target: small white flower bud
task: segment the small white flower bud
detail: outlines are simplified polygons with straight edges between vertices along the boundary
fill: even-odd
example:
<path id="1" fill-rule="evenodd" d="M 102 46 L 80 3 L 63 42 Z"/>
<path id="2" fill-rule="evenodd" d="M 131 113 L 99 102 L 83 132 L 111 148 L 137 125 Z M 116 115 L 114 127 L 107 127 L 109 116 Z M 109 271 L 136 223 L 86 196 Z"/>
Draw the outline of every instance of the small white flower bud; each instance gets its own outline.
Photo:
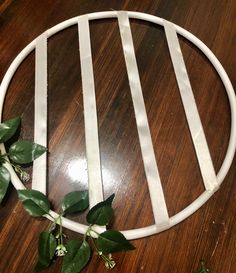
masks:
<path id="1" fill-rule="evenodd" d="M 56 256 L 65 256 L 67 252 L 66 247 L 65 246 L 61 244 L 62 245 L 58 245 L 56 248 Z"/>
<path id="2" fill-rule="evenodd" d="M 27 172 L 23 171 L 22 171 L 20 175 L 21 180 L 24 182 L 28 182 L 30 178 L 30 176 Z"/>

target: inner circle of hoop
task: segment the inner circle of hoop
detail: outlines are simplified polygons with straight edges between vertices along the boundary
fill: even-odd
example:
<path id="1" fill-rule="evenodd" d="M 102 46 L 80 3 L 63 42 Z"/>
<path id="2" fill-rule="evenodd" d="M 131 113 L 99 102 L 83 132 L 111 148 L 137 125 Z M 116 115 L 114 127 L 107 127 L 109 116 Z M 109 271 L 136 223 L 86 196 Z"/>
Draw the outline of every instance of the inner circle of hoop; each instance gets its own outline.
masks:
<path id="1" fill-rule="evenodd" d="M 231 83 L 225 71 L 219 61 L 206 45 L 191 33 L 184 29 L 174 24 L 177 33 L 183 36 L 201 50 L 215 68 L 223 83 L 228 96 L 231 112 L 231 129 L 228 147 L 225 158 L 217 175 L 217 182 L 219 186 L 222 183 L 230 167 L 234 156 L 236 145 L 236 105 L 235 94 Z M 1 84 L 0 101 L 1 112 L 0 116 L 1 118 L 5 96 L 10 82 L 18 67 L 31 51 L 35 49 L 36 38 L 21 51 L 11 64 L 5 75 Z M 170 218 L 170 227 L 174 226 L 185 219 L 201 207 L 214 193 L 214 191 L 209 191 L 205 190 L 200 196 L 184 209 Z M 166 229 L 159 227 L 154 224 L 146 227 L 123 231 L 122 232 L 127 239 L 135 239 L 144 237 L 158 233 Z M 161 18 L 143 13 L 135 12 L 127 12 L 129 17 L 130 18 L 143 20 L 163 26 L 163 19 Z M 60 31 L 77 23 L 79 17 L 74 17 L 59 24 L 47 30 L 46 33 L 48 38 Z M 63 226 L 69 229 L 82 234 L 86 232 L 87 226 L 73 221 L 66 218 L 62 218 Z M 117 18 L 117 11 L 108 11 L 106 12 L 101 12 L 91 13 L 87 15 L 89 20 Z M 12 183 L 16 189 L 24 189 L 25 187 L 12 168 L 9 165 L 8 168 L 11 174 Z M 97 232 L 103 231 L 103 229 L 98 227 Z M 56 217 L 56 213 L 52 211 L 51 214 Z M 4 145 L 1 146 L 2 150 L 5 150 Z"/>

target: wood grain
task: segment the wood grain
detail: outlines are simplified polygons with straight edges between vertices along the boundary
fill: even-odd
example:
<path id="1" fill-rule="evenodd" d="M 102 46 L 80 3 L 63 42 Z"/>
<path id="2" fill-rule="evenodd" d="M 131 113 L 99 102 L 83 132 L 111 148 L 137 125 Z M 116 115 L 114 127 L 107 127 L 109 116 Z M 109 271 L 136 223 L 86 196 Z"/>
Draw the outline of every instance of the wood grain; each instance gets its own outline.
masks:
<path id="1" fill-rule="evenodd" d="M 154 223 L 138 139 L 137 132 L 123 55 L 121 48 L 117 22 L 113 19 L 91 22 L 91 36 L 99 125 L 100 144 L 105 196 L 115 193 L 116 197 L 114 202 L 115 216 L 113 227 L 121 230 L 146 226 Z M 189 30 L 203 41 L 216 55 L 226 70 L 234 86 L 235 84 L 235 37 L 236 33 L 235 22 L 236 6 L 234 0 L 210 0 L 206 1 L 182 0 L 177 1 L 151 0 L 139 1 L 129 0 L 117 1 L 113 0 L 47 1 L 26 0 L 10 1 L 0 1 L 0 81 L 15 57 L 27 44 L 44 31 L 56 24 L 75 16 L 96 11 L 111 10 L 131 10 L 149 13 L 167 19 Z M 202 182 L 181 102 L 167 47 L 163 29 L 152 24 L 131 20 L 131 26 L 146 106 L 159 169 L 170 215 L 175 214 L 193 201 L 203 190 Z M 236 187 L 235 180 L 236 172 L 235 160 L 221 188 L 200 210 L 183 222 L 166 232 L 133 242 L 136 247 L 136 251 L 114 255 L 117 265 L 113 272 L 132 273 L 194 273 L 198 267 L 200 259 L 204 259 L 213 273 L 236 273 L 236 217 Z M 55 210 L 58 208 L 61 199 L 66 192 L 87 188 L 87 174 L 86 167 L 82 93 L 78 46 L 77 27 L 73 26 L 53 36 L 48 42 L 49 98 L 49 151 L 48 192 Z M 220 168 L 226 152 L 230 128 L 230 115 L 228 103 L 224 88 L 216 72 L 203 55 L 187 41 L 180 37 L 181 45 L 203 125 L 216 171 Z M 37 246 L 38 234 L 48 226 L 48 221 L 31 219 L 22 208 L 17 199 L 16 192 L 11 185 L 7 198 L 0 208 L 0 273 L 32 273 L 37 257 Z M 33 139 L 34 81 L 34 52 L 32 52 L 18 69 L 11 83 L 6 98 L 3 115 L 4 119 L 20 115 L 23 121 L 21 136 L 26 139 Z M 95 255 L 92 260 L 83 272 L 107 272 L 103 264 Z M 53 266 L 44 272 L 60 272 L 61 261 L 57 260 Z M 73 216 L 74 220 L 85 223 L 85 216 Z M 65 231 L 71 239 L 80 236 L 70 231 Z"/>

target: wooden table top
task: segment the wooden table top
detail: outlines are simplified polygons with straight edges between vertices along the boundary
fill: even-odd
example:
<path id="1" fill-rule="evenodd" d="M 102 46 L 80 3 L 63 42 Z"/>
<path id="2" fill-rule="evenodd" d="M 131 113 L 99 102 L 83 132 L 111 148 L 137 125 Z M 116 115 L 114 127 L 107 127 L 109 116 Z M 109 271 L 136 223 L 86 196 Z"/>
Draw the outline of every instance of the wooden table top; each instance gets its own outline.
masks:
<path id="1" fill-rule="evenodd" d="M 149 194 L 143 165 L 132 103 L 117 23 L 115 19 L 90 22 L 90 27 L 98 114 L 99 134 L 104 192 L 105 198 L 115 192 L 114 208 L 115 212 L 113 228 L 120 230 L 149 226 L 154 223 Z M 235 0 L 212 0 L 204 1 L 184 0 L 174 1 L 156 0 L 134 1 L 130 0 L 70 1 L 2 0 L 0 6 L 0 81 L 4 76 L 7 69 L 17 54 L 30 42 L 47 29 L 71 17 L 98 11 L 125 10 L 144 12 L 167 19 L 191 32 L 203 41 L 219 59 L 234 85 L 236 80 L 235 71 L 235 43 L 236 27 L 235 23 L 236 5 Z M 204 190 L 201 176 L 185 117 L 164 34 L 163 28 L 155 25 L 131 19 L 131 26 L 138 65 L 156 158 L 170 216 L 175 215 L 198 197 Z M 236 185 L 235 180 L 236 172 L 235 159 L 221 187 L 207 203 L 189 218 L 167 231 L 142 239 L 131 241 L 137 249 L 131 252 L 114 254 L 117 265 L 112 272 L 133 273 L 194 273 L 199 266 L 200 260 L 204 260 L 213 273 L 236 273 Z M 77 27 L 73 26 L 48 39 L 48 93 L 49 106 L 48 143 L 49 147 L 48 172 L 48 195 L 56 211 L 63 196 L 68 191 L 87 189 L 87 175 L 80 66 L 78 59 L 78 40 Z M 217 173 L 224 158 L 228 143 L 230 128 L 230 112 L 226 93 L 217 73 L 199 50 L 189 42 L 180 36 L 180 43 L 215 169 Z M 7 197 L 0 208 L 0 273 L 32 273 L 37 257 L 37 242 L 39 233 L 47 228 L 49 224 L 48 220 L 38 220 L 29 217 L 18 200 L 15 189 L 11 186 Z M 34 108 L 34 52 L 32 52 L 20 66 L 11 82 L 4 106 L 3 119 L 20 116 L 22 120 L 21 138 L 33 140 Z M 107 272 L 105 266 L 95 255 L 83 272 Z M 58 260 L 46 272 L 60 272 L 62 260 Z M 85 223 L 85 215 L 76 215 L 71 219 Z M 81 236 L 66 229 L 66 233 L 71 239 Z M 31 173 L 31 165 L 26 169 Z"/>

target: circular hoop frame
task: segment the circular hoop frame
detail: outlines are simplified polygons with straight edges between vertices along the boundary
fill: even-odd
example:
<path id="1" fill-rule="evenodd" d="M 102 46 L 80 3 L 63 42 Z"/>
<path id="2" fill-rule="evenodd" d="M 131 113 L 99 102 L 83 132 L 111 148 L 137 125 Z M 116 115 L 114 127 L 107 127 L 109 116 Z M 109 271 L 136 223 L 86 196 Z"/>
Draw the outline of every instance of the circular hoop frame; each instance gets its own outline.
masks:
<path id="1" fill-rule="evenodd" d="M 224 69 L 216 57 L 206 45 L 191 33 L 177 25 L 174 24 L 177 33 L 181 35 L 191 42 L 202 51 L 217 71 L 225 87 L 228 96 L 231 112 L 231 129 L 228 147 L 225 158 L 217 175 L 217 183 L 220 185 L 228 172 L 234 156 L 236 147 L 236 105 L 235 94 L 231 83 Z M 4 77 L 0 89 L 0 117 L 1 119 L 5 96 L 10 82 L 17 69 L 22 62 L 35 47 L 36 39 L 35 39 L 20 52 L 11 64 Z M 200 196 L 184 209 L 170 218 L 170 227 L 174 226 L 185 219 L 199 209 L 214 193 L 214 191 L 204 191 Z M 155 224 L 150 226 L 131 230 L 122 231 L 122 232 L 128 240 L 136 239 L 152 235 L 160 232 L 166 229 L 158 227 Z M 135 12 L 128 12 L 129 18 L 143 20 L 163 26 L 163 19 L 161 18 L 143 13 Z M 46 33 L 48 38 L 60 31 L 77 23 L 78 17 L 74 17 L 59 24 L 47 30 Z M 62 219 L 62 223 L 64 227 L 79 233 L 84 234 L 88 228 L 87 226 L 73 221 L 63 217 Z M 89 20 L 105 19 L 112 18 L 117 18 L 117 11 L 108 11 L 106 12 L 97 12 L 88 14 Z M 6 165 L 11 175 L 12 183 L 16 189 L 25 189 L 25 187 L 16 174 L 10 164 Z M 97 232 L 103 232 L 102 228 L 96 227 Z M 0 149 L 4 152 L 6 147 L 2 144 Z M 59 216 L 55 212 L 51 211 L 51 214 L 55 217 Z"/>

